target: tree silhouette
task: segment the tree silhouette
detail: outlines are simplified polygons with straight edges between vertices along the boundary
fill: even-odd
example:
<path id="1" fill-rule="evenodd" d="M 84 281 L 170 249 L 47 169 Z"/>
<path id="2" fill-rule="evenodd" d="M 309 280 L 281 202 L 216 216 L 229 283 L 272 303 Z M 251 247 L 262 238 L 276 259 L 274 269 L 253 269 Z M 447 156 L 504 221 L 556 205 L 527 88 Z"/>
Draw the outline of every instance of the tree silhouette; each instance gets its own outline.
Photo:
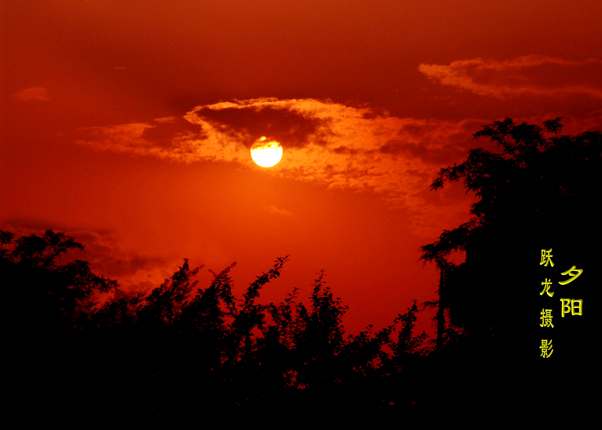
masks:
<path id="1" fill-rule="evenodd" d="M 465 162 L 441 170 L 431 187 L 435 190 L 444 186 L 445 182 L 462 181 L 469 192 L 474 192 L 479 199 L 471 208 L 472 220 L 451 231 L 444 231 L 436 242 L 422 247 L 422 258 L 427 261 L 435 261 L 440 269 L 443 281 L 447 272 L 446 292 L 439 295 L 445 299 L 441 308 L 448 307 L 451 320 L 455 325 L 466 328 L 468 334 L 478 337 L 507 329 L 519 322 L 524 309 L 505 307 L 498 298 L 500 293 L 515 285 L 524 274 L 534 272 L 528 268 L 538 265 L 533 262 L 543 247 L 571 250 L 578 262 L 592 262 L 591 252 L 600 239 L 600 228 L 596 218 L 596 200 L 594 196 L 599 196 L 602 141 L 602 133 L 589 132 L 574 136 L 560 136 L 561 124 L 559 118 L 544 123 L 545 129 L 526 123 L 516 125 L 510 118 L 488 125 L 474 135 L 475 139 L 488 137 L 503 149 L 499 154 L 479 148 L 471 150 Z M 445 258 L 454 250 L 466 251 L 466 262 L 456 267 Z"/>
<path id="2" fill-rule="evenodd" d="M 86 261 L 76 260 L 63 264 L 59 263 L 60 258 L 71 251 L 83 251 L 83 246 L 70 237 L 49 230 L 39 236 L 33 235 L 16 238 L 9 232 L 0 231 L 0 277 L 3 289 L 3 316 L 6 322 L 3 348 L 6 353 L 4 366 L 9 377 L 5 387 L 14 403 L 8 408 L 12 411 L 23 414 L 31 412 L 32 405 L 36 407 L 36 413 L 49 419 L 62 415 L 66 408 L 84 411 L 94 403 L 91 399 L 84 400 L 79 394 L 86 385 L 85 379 L 80 377 L 88 366 L 95 366 L 94 360 L 88 360 L 82 334 L 90 328 L 89 317 L 95 310 L 97 293 L 108 293 L 117 287 L 116 282 L 93 274 Z"/>
<path id="3" fill-rule="evenodd" d="M 75 329 L 85 322 L 84 314 L 91 311 L 96 293 L 105 293 L 116 288 L 116 282 L 93 274 L 85 261 L 77 260 L 61 265 L 57 262 L 62 256 L 72 250 L 83 251 L 83 246 L 70 237 L 48 230 L 42 236 L 32 235 L 14 239 L 14 233 L 0 231 L 0 269 L 2 274 L 6 303 L 11 305 L 6 308 L 7 313 L 12 316 L 9 321 L 19 326 L 19 330 L 31 329 L 32 333 L 44 331 L 61 331 Z M 27 304 L 27 312 L 15 307 L 16 303 Z"/>
<path id="4" fill-rule="evenodd" d="M 429 301 L 425 302 L 425 307 L 436 308 L 437 312 L 434 318 L 437 330 L 436 345 L 436 350 L 440 350 L 444 347 L 446 318 L 445 314 L 447 309 L 449 309 L 446 284 L 454 267 L 453 263 L 448 262 L 446 258 L 452 250 L 448 245 L 447 241 L 441 240 L 436 243 L 427 245 L 421 247 L 422 253 L 421 258 L 427 262 L 435 262 L 439 273 L 439 283 L 437 292 L 439 297 L 437 301 Z"/>
<path id="5" fill-rule="evenodd" d="M 585 395 L 578 395 L 566 399 L 567 390 L 585 392 L 585 379 L 573 385 L 567 381 L 558 382 L 548 389 L 546 397 L 541 397 L 538 390 L 550 375 L 560 372 L 587 372 L 593 369 L 591 357 L 586 350 L 594 323 L 592 283 L 596 278 L 598 249 L 602 239 L 597 206 L 602 180 L 602 132 L 585 132 L 575 136 L 561 135 L 562 126 L 559 118 L 544 122 L 544 127 L 525 123 L 516 124 L 510 119 L 494 122 L 475 134 L 475 139 L 487 138 L 498 144 L 499 151 L 493 152 L 481 148 L 470 150 L 464 163 L 442 169 L 431 186 L 434 191 L 449 182 L 462 181 L 467 191 L 474 192 L 478 199 L 471 209 L 471 220 L 452 230 L 443 232 L 435 242 L 422 247 L 422 259 L 436 263 L 441 273 L 438 319 L 446 309 L 451 327 L 461 327 L 464 336 L 449 345 L 447 351 L 432 363 L 433 383 L 440 387 L 446 386 L 455 396 L 435 398 L 434 404 L 438 411 L 452 412 L 462 407 L 463 402 L 470 402 L 474 408 L 496 412 L 505 407 L 528 409 L 533 406 L 565 407 L 569 410 L 585 409 Z M 578 298 L 590 304 L 590 313 L 570 320 L 561 318 L 558 296 Z M 557 284 L 560 273 L 574 265 L 584 270 L 584 275 L 568 289 Z M 541 360 L 538 349 L 542 338 L 553 338 L 556 351 L 553 360 Z M 540 328 L 539 316 L 543 307 L 552 309 L 557 324 L 551 332 Z M 553 299 L 541 296 L 541 282 L 552 277 L 558 291 Z M 540 264 L 541 249 L 552 249 L 556 268 L 546 268 Z M 452 251 L 466 251 L 466 262 L 456 265 L 447 260 Z M 514 391 L 512 405 L 499 393 L 503 386 Z"/>
<path id="6" fill-rule="evenodd" d="M 345 336 L 342 318 L 347 309 L 326 284 L 322 271 L 312 285 L 307 308 L 299 299 L 296 288 L 280 303 L 259 304 L 261 289 L 279 276 L 288 257 L 278 258 L 273 267 L 250 284 L 239 298 L 234 295 L 230 273 L 235 263 L 215 275 L 208 288 L 199 287 L 195 277 L 202 267 L 191 268 L 187 259 L 171 277 L 148 293 L 125 293 L 116 282 L 93 274 L 85 261 L 78 260 L 60 265 L 58 259 L 70 251 L 83 251 L 83 246 L 70 237 L 49 230 L 41 236 L 32 235 L 15 239 L 13 233 L 0 231 L 0 274 L 6 293 L 5 309 L 10 321 L 8 346 L 12 359 L 9 365 L 14 374 L 23 375 L 18 385 L 8 387 L 18 398 L 27 398 L 23 405 L 38 408 L 41 414 L 58 419 L 94 417 L 101 406 L 104 417 L 117 420 L 126 417 L 176 420 L 197 418 L 202 414 L 252 418 L 293 415 L 302 410 L 307 418 L 342 411 L 382 416 L 412 410 L 417 403 L 427 404 L 428 399 L 417 395 L 418 373 L 425 351 L 422 347 L 426 334 L 413 335 L 417 309 L 416 303 L 389 326 L 373 333 L 371 326 L 357 335 Z M 59 387 L 63 387 L 68 393 L 57 395 Z"/>

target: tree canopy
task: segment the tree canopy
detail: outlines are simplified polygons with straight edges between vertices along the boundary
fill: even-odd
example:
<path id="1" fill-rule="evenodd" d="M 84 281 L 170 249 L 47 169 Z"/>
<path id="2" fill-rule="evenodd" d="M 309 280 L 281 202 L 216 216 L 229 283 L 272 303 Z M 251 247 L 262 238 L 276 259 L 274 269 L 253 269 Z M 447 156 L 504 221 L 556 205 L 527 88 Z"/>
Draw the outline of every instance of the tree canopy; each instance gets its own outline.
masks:
<path id="1" fill-rule="evenodd" d="M 497 144 L 497 152 L 479 148 L 470 150 L 464 162 L 442 169 L 430 187 L 435 191 L 450 182 L 461 181 L 468 192 L 474 192 L 478 199 L 470 209 L 471 219 L 454 229 L 442 232 L 436 241 L 422 247 L 422 259 L 436 263 L 441 273 L 437 304 L 438 348 L 431 370 L 440 369 L 435 384 L 441 389 L 439 401 L 442 410 L 452 411 L 465 407 L 468 398 L 474 410 L 495 408 L 491 402 L 497 402 L 507 411 L 528 413 L 545 408 L 561 408 L 572 413 L 589 410 L 588 385 L 596 363 L 587 348 L 594 336 L 597 312 L 593 293 L 597 283 L 598 250 L 602 240 L 598 204 L 602 182 L 602 132 L 586 132 L 573 136 L 561 134 L 562 126 L 560 118 L 544 122 L 543 127 L 525 123 L 518 124 L 508 118 L 485 126 L 474 135 L 474 139 L 489 139 Z M 562 300 L 580 300 L 584 310 L 580 316 L 563 317 Z M 571 268 L 578 268 L 581 276 L 569 286 L 561 283 Z M 465 251 L 465 262 L 456 265 L 448 258 L 453 251 Z M 553 349 L 551 358 L 541 358 L 540 344 L 550 341 Z M 540 317 L 546 310 L 554 316 L 554 327 L 542 325 Z M 544 251 L 549 251 L 556 266 L 545 266 L 541 256 Z M 555 296 L 549 296 L 542 291 L 542 284 L 549 281 Z M 570 374 L 576 377 L 571 380 L 557 376 Z M 444 391 L 455 393 L 450 398 Z"/>
<path id="2" fill-rule="evenodd" d="M 569 262 L 591 269 L 595 268 L 596 250 L 601 240 L 598 205 L 602 180 L 602 132 L 585 132 L 575 136 L 561 135 L 561 117 L 544 122 L 543 127 L 527 123 L 518 124 L 508 118 L 502 121 L 496 121 L 474 134 L 475 139 L 489 139 L 498 145 L 499 151 L 494 152 L 479 148 L 470 150 L 465 162 L 442 169 L 430 187 L 435 191 L 450 182 L 461 181 L 468 192 L 473 192 L 479 198 L 470 211 L 472 219 L 450 231 L 444 231 L 435 242 L 422 247 L 422 259 L 436 262 L 442 271 L 442 277 L 440 305 L 447 310 L 451 324 L 464 329 L 467 334 L 479 337 L 530 327 L 526 320 L 535 309 L 532 299 L 542 280 L 538 271 L 541 249 L 551 249 L 570 267 Z M 446 260 L 451 251 L 466 251 L 466 261 L 458 266 Z M 511 298 L 512 306 L 505 298 Z"/>

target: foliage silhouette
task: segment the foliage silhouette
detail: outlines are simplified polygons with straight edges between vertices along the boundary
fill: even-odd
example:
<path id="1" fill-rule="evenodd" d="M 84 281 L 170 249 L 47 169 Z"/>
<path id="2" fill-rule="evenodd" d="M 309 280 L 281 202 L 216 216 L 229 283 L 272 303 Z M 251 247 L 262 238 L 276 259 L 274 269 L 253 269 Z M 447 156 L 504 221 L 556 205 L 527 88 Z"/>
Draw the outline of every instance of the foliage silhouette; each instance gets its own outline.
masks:
<path id="1" fill-rule="evenodd" d="M 371 327 L 358 335 L 346 336 L 341 319 L 347 309 L 325 283 L 324 272 L 320 272 L 311 289 L 309 308 L 297 300 L 299 290 L 295 289 L 279 304 L 258 302 L 262 288 L 279 276 L 288 257 L 278 258 L 271 270 L 257 277 L 238 299 L 234 294 L 230 273 L 235 264 L 216 274 L 209 288 L 200 288 L 195 277 L 202 267 L 190 268 L 188 260 L 169 279 L 147 294 L 123 292 L 115 281 L 94 275 L 86 262 L 78 260 L 60 266 L 57 259 L 71 251 L 83 251 L 83 246 L 64 234 L 48 231 L 41 236 L 33 235 L 16 239 L 12 233 L 0 231 L 0 276 L 9 294 L 7 304 L 22 304 L 12 315 L 10 347 L 20 353 L 12 364 L 16 371 L 28 375 L 26 384 L 40 394 L 33 400 L 45 415 L 64 418 L 68 415 L 95 416 L 98 407 L 110 398 L 112 406 L 102 409 L 105 416 L 116 419 L 125 417 L 182 419 L 195 417 L 200 413 L 213 414 L 226 413 L 250 417 L 269 413 L 294 414 L 303 409 L 308 417 L 340 408 L 368 413 L 406 410 L 417 401 L 408 382 L 410 370 L 427 352 L 421 348 L 426 335 L 413 336 L 417 310 L 416 303 L 390 325 L 374 334 Z M 57 386 L 72 387 L 71 395 L 59 398 L 51 395 Z M 35 366 L 42 355 L 47 366 Z M 406 384 L 402 395 L 398 383 Z"/>

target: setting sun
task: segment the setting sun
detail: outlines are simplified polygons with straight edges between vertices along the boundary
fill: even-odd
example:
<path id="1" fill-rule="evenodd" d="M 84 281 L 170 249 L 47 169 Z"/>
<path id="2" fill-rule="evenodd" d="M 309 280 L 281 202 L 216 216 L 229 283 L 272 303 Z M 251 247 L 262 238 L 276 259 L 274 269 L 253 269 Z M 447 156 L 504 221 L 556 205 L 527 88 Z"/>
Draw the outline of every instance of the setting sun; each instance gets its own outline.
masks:
<path id="1" fill-rule="evenodd" d="M 251 148 L 251 155 L 254 162 L 262 167 L 271 167 L 277 164 L 281 159 L 283 154 L 283 150 L 280 144 L 276 141 L 269 141 L 266 137 L 262 137 L 255 142 Z"/>

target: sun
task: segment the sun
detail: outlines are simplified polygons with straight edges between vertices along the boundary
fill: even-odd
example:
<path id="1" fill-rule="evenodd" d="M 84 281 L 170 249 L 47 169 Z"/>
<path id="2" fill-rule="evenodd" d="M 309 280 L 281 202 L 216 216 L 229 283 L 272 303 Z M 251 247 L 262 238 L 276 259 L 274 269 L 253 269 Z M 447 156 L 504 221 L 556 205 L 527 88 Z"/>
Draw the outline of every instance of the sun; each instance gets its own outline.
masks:
<path id="1" fill-rule="evenodd" d="M 275 166 L 281 159 L 283 154 L 283 150 L 281 146 L 277 141 L 269 140 L 265 137 L 261 137 L 251 146 L 251 156 L 254 162 L 260 166 L 265 168 Z"/>

